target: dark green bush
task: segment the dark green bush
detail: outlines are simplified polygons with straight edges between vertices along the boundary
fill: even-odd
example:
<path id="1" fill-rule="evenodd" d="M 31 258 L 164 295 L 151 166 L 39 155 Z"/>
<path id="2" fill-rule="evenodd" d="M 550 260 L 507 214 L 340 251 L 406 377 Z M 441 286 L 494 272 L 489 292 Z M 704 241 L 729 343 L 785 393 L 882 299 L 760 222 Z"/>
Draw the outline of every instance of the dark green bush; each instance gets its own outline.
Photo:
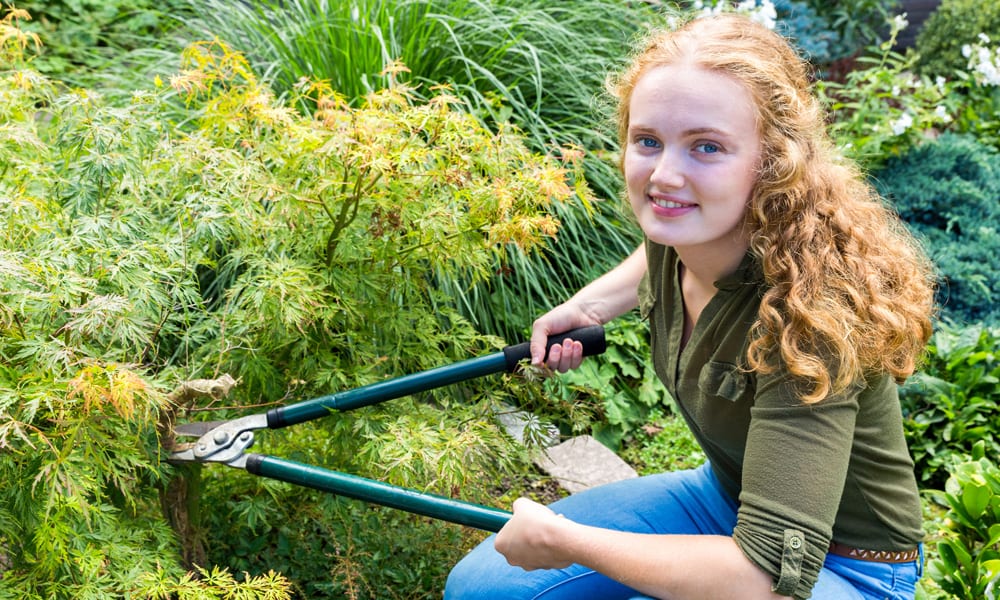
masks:
<path id="1" fill-rule="evenodd" d="M 973 323 L 979 321 L 997 322 L 1000 317 L 1000 302 L 996 295 L 1000 286 L 1000 154 L 994 149 L 966 136 L 945 133 L 936 141 L 926 143 L 888 161 L 883 169 L 874 174 L 878 188 L 897 210 L 902 218 L 922 239 L 941 276 L 939 300 L 943 316 L 959 322 Z"/>
<path id="2" fill-rule="evenodd" d="M 17 7 L 28 11 L 34 19 L 25 27 L 39 34 L 44 45 L 41 54 L 34 61 L 35 68 L 44 73 L 66 79 L 80 80 L 111 62 L 120 60 L 124 52 L 156 44 L 164 39 L 164 34 L 182 20 L 184 7 L 179 0 L 20 0 L 14 3 Z"/>
<path id="3" fill-rule="evenodd" d="M 776 0 L 774 3 L 777 14 L 776 30 L 793 41 L 799 52 L 813 64 L 827 64 L 850 53 L 843 48 L 838 32 L 833 30 L 827 20 L 806 2 L 791 0 Z"/>
<path id="4" fill-rule="evenodd" d="M 970 455 L 976 444 L 983 444 L 989 456 L 1000 456 L 1000 441 L 993 432 L 1000 431 L 1000 330 L 978 326 L 959 328 L 942 325 L 934 334 L 928 346 L 927 364 L 900 389 L 905 433 L 914 459 L 917 477 L 923 488 L 942 489 L 950 468 Z"/>
<path id="5" fill-rule="evenodd" d="M 977 43 L 977 35 L 984 33 L 995 38 L 1000 32 L 1000 3 L 980 0 L 943 0 L 939 7 L 925 21 L 916 40 L 916 50 L 919 55 L 917 68 L 920 73 L 933 76 L 953 77 L 956 71 L 967 71 L 968 59 L 962 55 L 962 45 Z"/>
<path id="6" fill-rule="evenodd" d="M 830 54 L 833 59 L 853 56 L 869 46 L 882 40 L 887 31 L 887 21 L 899 5 L 898 0 L 845 0 L 834 2 L 827 0 L 807 0 L 806 2 L 828 25 L 837 35 L 837 41 L 831 45 Z"/>

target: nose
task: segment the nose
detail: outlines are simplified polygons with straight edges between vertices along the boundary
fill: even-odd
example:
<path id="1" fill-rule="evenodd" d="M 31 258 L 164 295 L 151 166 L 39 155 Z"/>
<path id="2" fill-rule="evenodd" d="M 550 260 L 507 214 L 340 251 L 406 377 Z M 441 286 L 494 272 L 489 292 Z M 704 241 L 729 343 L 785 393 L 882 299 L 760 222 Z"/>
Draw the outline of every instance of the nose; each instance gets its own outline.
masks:
<path id="1" fill-rule="evenodd" d="M 684 178 L 682 170 L 682 162 L 680 158 L 669 152 L 661 152 L 657 158 L 656 163 L 650 177 L 650 183 L 660 189 L 678 189 L 684 186 Z"/>

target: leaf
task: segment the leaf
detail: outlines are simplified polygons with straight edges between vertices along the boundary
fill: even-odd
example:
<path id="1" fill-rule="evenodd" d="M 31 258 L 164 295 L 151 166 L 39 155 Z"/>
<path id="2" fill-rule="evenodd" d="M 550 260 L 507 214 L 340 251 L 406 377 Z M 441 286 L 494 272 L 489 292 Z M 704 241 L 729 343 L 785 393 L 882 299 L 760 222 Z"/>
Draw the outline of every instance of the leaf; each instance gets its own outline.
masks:
<path id="1" fill-rule="evenodd" d="M 985 485 L 974 483 L 969 483 L 962 488 L 962 503 L 966 511 L 965 517 L 972 522 L 978 521 L 985 511 L 993 495 L 989 487 Z"/>

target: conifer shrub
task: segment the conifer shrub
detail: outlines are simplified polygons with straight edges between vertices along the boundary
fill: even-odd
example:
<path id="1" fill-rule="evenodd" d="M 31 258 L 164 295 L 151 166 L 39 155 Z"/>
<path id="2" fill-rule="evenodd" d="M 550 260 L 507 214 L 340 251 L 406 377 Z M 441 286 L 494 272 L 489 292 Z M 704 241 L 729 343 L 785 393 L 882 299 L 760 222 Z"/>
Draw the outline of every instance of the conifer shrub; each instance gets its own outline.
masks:
<path id="1" fill-rule="evenodd" d="M 938 298 L 942 316 L 960 323 L 998 323 L 1000 316 L 1000 153 L 970 137 L 948 133 L 889 160 L 884 167 L 873 175 L 878 188 L 912 230 L 920 236 L 940 275 Z"/>

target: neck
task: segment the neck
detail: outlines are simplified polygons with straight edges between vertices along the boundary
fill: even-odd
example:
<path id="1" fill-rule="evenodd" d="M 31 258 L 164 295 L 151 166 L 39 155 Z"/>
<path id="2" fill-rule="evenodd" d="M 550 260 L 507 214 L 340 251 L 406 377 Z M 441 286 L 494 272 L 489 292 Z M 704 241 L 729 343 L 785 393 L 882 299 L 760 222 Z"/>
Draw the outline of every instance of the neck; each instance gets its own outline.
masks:
<path id="1" fill-rule="evenodd" d="M 689 276 L 694 278 L 699 283 L 704 286 L 713 286 L 715 282 L 735 272 L 740 265 L 749 248 L 748 241 L 735 239 L 732 244 L 722 245 L 716 243 L 709 246 L 698 246 L 674 247 Z"/>

